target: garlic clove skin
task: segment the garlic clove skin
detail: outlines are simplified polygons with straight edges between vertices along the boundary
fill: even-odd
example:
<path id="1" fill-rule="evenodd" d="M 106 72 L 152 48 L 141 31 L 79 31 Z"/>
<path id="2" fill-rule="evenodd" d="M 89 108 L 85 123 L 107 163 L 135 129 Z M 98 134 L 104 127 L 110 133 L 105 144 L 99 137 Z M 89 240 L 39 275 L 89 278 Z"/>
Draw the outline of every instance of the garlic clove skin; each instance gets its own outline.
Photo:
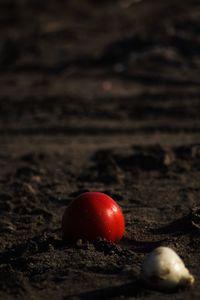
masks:
<path id="1" fill-rule="evenodd" d="M 172 290 L 181 287 L 188 286 L 192 286 L 194 282 L 194 278 L 185 266 L 181 258 L 177 255 L 175 251 L 167 247 L 158 247 L 146 256 L 142 265 L 141 275 L 146 284 L 154 288 L 168 290 Z"/>

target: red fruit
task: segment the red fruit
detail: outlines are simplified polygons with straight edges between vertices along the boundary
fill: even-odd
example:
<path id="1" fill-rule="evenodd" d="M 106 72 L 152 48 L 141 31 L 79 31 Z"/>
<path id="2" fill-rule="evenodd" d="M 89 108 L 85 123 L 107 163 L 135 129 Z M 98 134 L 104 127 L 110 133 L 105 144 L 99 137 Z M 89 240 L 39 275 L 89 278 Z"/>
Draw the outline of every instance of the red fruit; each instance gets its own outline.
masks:
<path id="1" fill-rule="evenodd" d="M 117 241 L 121 239 L 124 233 L 125 227 L 124 217 L 122 212 L 120 208 L 116 202 L 112 198 L 107 195 L 103 193 L 97 192 L 86 192 L 77 197 L 66 209 L 63 216 L 62 223 L 62 231 L 64 239 L 73 240 L 81 239 L 86 240 L 94 240 L 98 238 L 102 238 L 111 241 Z"/>

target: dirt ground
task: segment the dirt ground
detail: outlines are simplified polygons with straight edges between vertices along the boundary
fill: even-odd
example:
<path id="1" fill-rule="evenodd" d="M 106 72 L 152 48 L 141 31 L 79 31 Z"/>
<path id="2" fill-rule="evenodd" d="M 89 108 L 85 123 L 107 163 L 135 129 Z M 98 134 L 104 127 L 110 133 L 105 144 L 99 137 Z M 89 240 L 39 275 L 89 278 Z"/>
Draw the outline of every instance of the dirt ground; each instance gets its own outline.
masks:
<path id="1" fill-rule="evenodd" d="M 21 299 L 75 300 L 86 299 L 200 299 L 200 209 L 200 142 L 200 2 L 196 1 L 117 0 L 113 1 L 49 0 L 0 0 L 0 7 L 0 225 L 0 300 Z M 61 218 L 65 207 L 82 191 L 102 191 L 112 196 L 122 208 L 126 221 L 126 234 L 120 243 L 114 244 L 101 240 L 90 243 L 75 243 L 63 242 L 61 238 Z M 145 254 L 160 245 L 168 245 L 177 251 L 196 278 L 196 284 L 192 290 L 181 290 L 171 295 L 146 288 L 139 279 L 141 263 Z"/>

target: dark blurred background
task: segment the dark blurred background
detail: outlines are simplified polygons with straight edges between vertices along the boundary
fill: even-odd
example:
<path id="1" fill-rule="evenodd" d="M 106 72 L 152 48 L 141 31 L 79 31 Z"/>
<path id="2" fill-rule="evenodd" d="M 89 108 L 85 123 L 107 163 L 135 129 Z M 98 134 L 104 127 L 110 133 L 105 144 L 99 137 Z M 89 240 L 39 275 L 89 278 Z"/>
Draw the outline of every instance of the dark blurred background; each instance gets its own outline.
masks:
<path id="1" fill-rule="evenodd" d="M 135 131 L 155 131 L 194 132 L 199 130 L 199 121 L 200 45 L 200 1 L 162 1 L 150 0 L 89 1 L 68 0 L 57 1 L 19 0 L 0 0 L 0 133 L 12 135 L 19 134 L 59 134 L 67 133 L 72 135 L 76 132 L 93 134 L 106 132 Z"/>

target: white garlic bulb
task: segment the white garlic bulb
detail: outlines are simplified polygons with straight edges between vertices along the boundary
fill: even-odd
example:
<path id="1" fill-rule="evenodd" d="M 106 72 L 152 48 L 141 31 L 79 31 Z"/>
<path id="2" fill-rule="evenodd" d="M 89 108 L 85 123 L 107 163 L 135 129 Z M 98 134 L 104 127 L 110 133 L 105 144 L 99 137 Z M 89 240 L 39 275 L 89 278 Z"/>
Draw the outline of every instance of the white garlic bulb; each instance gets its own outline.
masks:
<path id="1" fill-rule="evenodd" d="M 164 289 L 168 290 L 175 289 L 182 286 L 192 286 L 194 282 L 194 278 L 185 266 L 181 258 L 171 249 L 167 247 L 158 247 L 146 256 L 143 263 L 141 273 L 143 280 L 150 286 L 157 289 Z"/>

